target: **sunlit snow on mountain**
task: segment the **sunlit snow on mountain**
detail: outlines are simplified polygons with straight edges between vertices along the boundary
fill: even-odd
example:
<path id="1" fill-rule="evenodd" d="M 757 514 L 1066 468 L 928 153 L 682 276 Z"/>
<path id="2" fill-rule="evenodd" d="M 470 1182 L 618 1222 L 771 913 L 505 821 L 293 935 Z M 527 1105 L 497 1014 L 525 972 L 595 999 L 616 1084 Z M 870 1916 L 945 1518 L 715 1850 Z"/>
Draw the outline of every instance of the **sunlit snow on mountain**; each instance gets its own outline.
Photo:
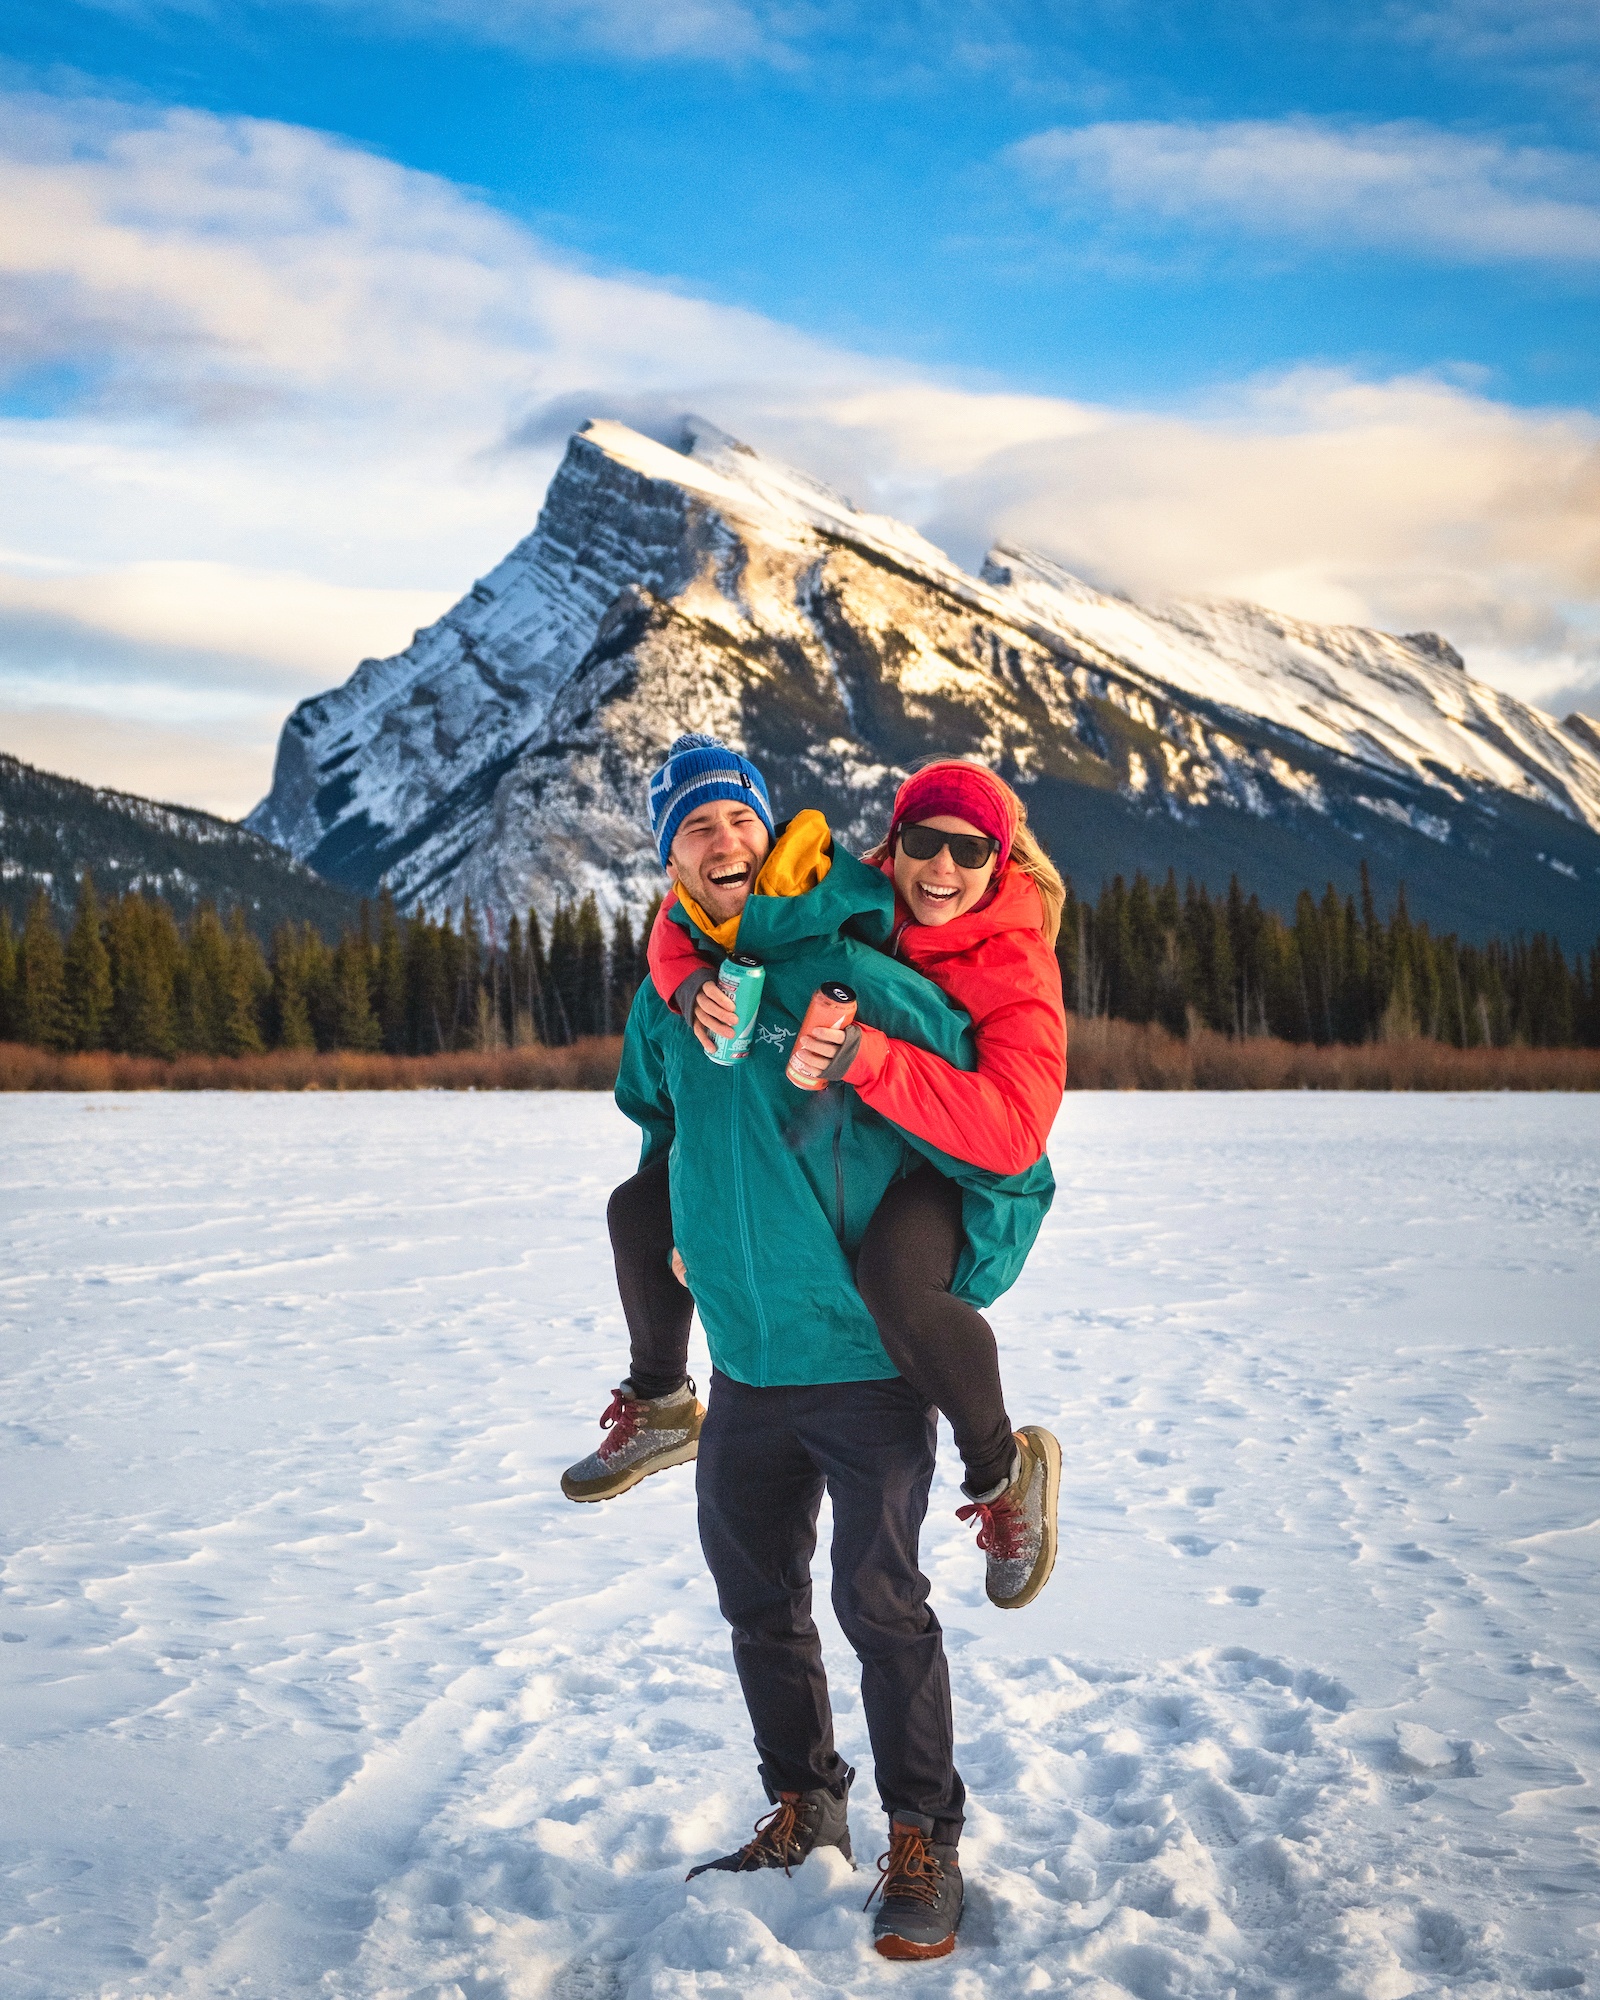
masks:
<path id="1" fill-rule="evenodd" d="M 1013 778 L 1061 865 L 1091 893 L 1108 872 L 1175 867 L 1221 888 L 1232 873 L 1282 905 L 1302 886 L 1353 885 L 1365 859 L 1381 895 L 1405 880 L 1415 913 L 1469 933 L 1541 926 L 1584 944 L 1600 929 L 1600 728 L 1578 716 L 1563 723 L 1472 678 L 1445 639 L 1302 623 L 1248 604 L 1143 606 L 1094 590 L 1039 553 L 997 545 L 974 578 L 907 525 L 859 512 L 830 489 L 692 418 L 674 448 L 608 421 L 574 434 L 533 532 L 402 655 L 363 662 L 344 687 L 301 704 L 284 727 L 271 791 L 247 822 L 338 882 L 367 893 L 386 883 L 403 903 L 507 910 L 595 893 L 605 909 L 643 904 L 660 879 L 642 817 L 645 775 L 681 728 L 712 729 L 762 762 L 781 813 L 816 803 L 851 845 L 876 838 L 898 779 L 932 752 L 977 754 Z"/>

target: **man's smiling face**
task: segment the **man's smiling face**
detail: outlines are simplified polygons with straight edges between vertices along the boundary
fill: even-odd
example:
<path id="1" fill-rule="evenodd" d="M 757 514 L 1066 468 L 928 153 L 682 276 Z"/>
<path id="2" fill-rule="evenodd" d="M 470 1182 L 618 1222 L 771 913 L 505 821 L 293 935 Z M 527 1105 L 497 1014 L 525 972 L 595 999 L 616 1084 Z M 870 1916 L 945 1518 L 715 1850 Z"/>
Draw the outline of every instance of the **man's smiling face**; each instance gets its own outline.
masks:
<path id="1" fill-rule="evenodd" d="M 680 884 L 718 926 L 741 913 L 772 843 L 764 822 L 751 808 L 733 800 L 715 800 L 690 812 L 677 829 L 667 863 L 667 873 L 673 884 Z"/>

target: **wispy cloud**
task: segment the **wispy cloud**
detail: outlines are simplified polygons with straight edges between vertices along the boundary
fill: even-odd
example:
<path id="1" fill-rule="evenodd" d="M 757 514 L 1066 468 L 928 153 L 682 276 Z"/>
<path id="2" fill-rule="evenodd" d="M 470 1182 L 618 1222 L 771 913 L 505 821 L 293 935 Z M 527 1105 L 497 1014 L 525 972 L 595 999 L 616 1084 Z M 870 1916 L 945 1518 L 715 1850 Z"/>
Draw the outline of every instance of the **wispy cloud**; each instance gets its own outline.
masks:
<path id="1" fill-rule="evenodd" d="M 820 9 L 802 4 L 783 5 L 777 0 L 267 0 L 272 5 L 294 5 L 345 17 L 364 32 L 399 38 L 441 36 L 540 56 L 586 46 L 621 58 L 645 61 L 672 58 L 790 63 L 794 47 L 816 23 Z M 253 0 L 76 0 L 78 4 L 107 13 L 148 20 L 165 15 L 248 24 Z"/>
<path id="2" fill-rule="evenodd" d="M 1430 42 L 1448 53 L 1476 63 L 1512 64 L 1545 72 L 1569 64 L 1591 66 L 1600 49 L 1600 14 L 1590 0 L 1423 0 L 1392 6 L 1389 20 L 1405 38 Z M 1596 88 L 1592 67 L 1589 71 L 1589 89 Z"/>
<path id="3" fill-rule="evenodd" d="M 1459 135 L 1416 123 L 1342 124 L 1297 118 L 1203 123 L 1106 122 L 1042 132 L 1011 147 L 1006 157 L 1039 196 L 1078 223 L 1235 233 L 1328 246 L 1400 251 L 1463 264 L 1534 262 L 1589 264 L 1600 261 L 1600 158 Z"/>
<path id="4" fill-rule="evenodd" d="M 1102 582 L 1142 591 L 1252 594 L 1293 613 L 1445 630 L 1478 666 L 1530 692 L 1600 679 L 1600 427 L 1581 413 L 1531 414 L 1430 379 L 1368 384 L 1329 374 L 1264 381 L 1165 417 L 995 391 L 866 358 L 664 284 L 578 266 L 476 198 L 323 135 L 281 125 L 40 99 L 0 102 L 0 280 L 11 300 L 0 353 L 56 385 L 57 406 L 0 422 L 0 743 L 95 777 L 243 811 L 265 787 L 277 723 L 294 698 L 342 679 L 363 655 L 391 651 L 528 530 L 568 429 L 591 414 L 651 425 L 692 408 L 882 509 L 915 520 L 969 561 L 1001 532 L 1036 542 Z"/>

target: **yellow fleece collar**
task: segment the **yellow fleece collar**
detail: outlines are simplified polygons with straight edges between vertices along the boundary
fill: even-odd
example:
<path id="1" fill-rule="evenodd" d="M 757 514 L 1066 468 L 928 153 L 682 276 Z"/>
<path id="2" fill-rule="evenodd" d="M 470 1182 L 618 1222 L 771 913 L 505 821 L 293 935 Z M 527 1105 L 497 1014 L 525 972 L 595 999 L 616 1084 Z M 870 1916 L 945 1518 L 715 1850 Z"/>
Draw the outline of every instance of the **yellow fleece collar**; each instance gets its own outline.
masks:
<path id="1" fill-rule="evenodd" d="M 823 880 L 831 865 L 831 836 L 823 813 L 808 808 L 795 815 L 773 847 L 758 874 L 752 894 L 788 897 L 804 894 Z M 740 918 L 738 914 L 720 925 L 714 924 L 681 884 L 677 885 L 677 900 L 694 924 L 725 951 L 735 950 Z"/>

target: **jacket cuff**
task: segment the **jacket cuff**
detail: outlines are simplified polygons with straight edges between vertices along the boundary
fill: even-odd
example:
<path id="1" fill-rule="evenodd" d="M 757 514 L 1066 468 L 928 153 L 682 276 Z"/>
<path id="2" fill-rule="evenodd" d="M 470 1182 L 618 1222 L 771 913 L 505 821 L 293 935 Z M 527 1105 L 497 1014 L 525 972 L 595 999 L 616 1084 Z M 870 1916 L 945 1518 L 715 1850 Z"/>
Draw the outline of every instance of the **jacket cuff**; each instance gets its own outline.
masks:
<path id="1" fill-rule="evenodd" d="M 694 1004 L 701 988 L 716 976 L 710 968 L 702 966 L 689 973 L 679 984 L 672 995 L 671 1007 L 692 1024 Z"/>
<path id="2" fill-rule="evenodd" d="M 817 1074 L 821 1081 L 829 1083 L 845 1080 L 848 1071 L 860 1049 L 863 1031 L 859 1024 L 852 1023 L 845 1029 L 845 1039 L 833 1058 Z"/>
<path id="3" fill-rule="evenodd" d="M 839 1052 L 823 1073 L 828 1081 L 847 1081 L 858 1089 L 875 1083 L 881 1075 L 889 1052 L 889 1038 L 879 1029 L 858 1021 L 851 1024 Z"/>

